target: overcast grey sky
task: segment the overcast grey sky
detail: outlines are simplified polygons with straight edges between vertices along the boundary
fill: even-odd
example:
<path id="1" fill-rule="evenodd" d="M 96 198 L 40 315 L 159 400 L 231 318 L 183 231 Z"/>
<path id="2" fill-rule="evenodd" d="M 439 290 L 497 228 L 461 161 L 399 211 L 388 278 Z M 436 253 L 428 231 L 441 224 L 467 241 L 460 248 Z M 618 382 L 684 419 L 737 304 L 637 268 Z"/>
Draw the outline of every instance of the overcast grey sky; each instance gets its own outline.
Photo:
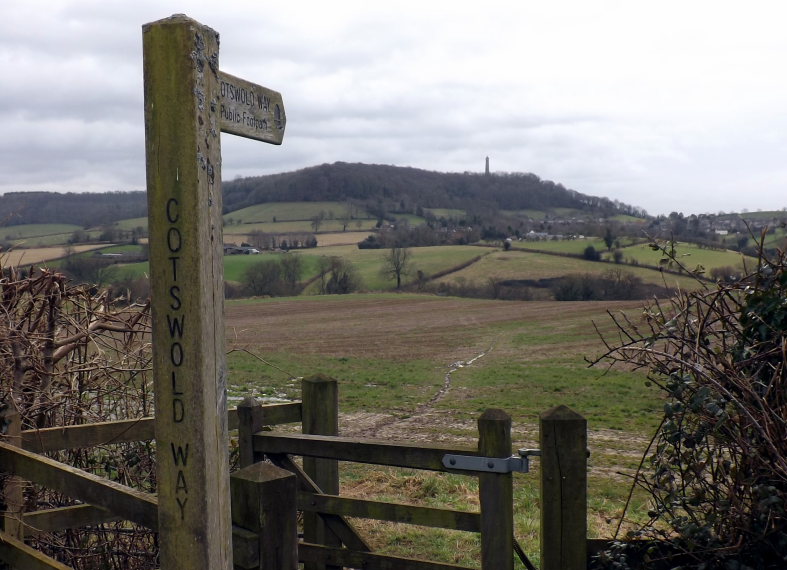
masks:
<path id="1" fill-rule="evenodd" d="M 482 171 L 489 155 L 492 171 L 529 172 L 584 193 L 603 196 L 645 208 L 649 213 L 775 210 L 787 207 L 787 76 L 785 72 L 787 4 L 781 0 L 754 1 L 495 1 L 302 2 L 133 0 L 3 0 L 0 10 L 0 125 L 1 192 L 17 190 L 92 191 L 145 189 L 141 25 L 182 12 L 221 33 L 220 66 L 224 71 L 282 92 L 288 121 L 284 144 L 280 147 L 223 135 L 223 179 L 286 171 L 333 161 L 391 164 L 441 171 Z"/>

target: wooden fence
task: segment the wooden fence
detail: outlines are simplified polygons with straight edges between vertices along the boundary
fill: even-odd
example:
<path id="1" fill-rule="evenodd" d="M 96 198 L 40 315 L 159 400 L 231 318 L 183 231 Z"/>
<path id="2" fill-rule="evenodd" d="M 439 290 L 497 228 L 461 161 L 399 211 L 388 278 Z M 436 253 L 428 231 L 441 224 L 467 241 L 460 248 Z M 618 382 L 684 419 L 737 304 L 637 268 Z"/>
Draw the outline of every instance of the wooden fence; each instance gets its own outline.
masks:
<path id="1" fill-rule="evenodd" d="M 472 448 L 338 437 L 338 393 L 336 381 L 319 376 L 304 380 L 302 402 L 262 405 L 250 398 L 229 412 L 229 429 L 237 429 L 241 469 L 231 476 L 234 564 L 237 569 L 295 570 L 301 562 L 306 570 L 332 570 L 344 567 L 387 570 L 462 570 L 463 566 L 375 554 L 346 517 L 365 518 L 480 533 L 482 570 L 513 570 L 515 553 L 530 567 L 514 538 L 513 473 L 499 466 L 510 460 L 512 447 L 510 416 L 499 410 L 488 410 L 478 419 L 478 446 Z M 154 439 L 152 418 L 23 431 L 20 448 L 0 441 L 0 470 L 58 491 L 84 504 L 23 514 L 20 529 L 28 534 L 74 528 L 115 520 L 128 520 L 157 531 L 157 497 L 38 455 L 42 452 Z M 541 570 L 577 570 L 587 568 L 586 509 L 586 420 L 562 406 L 543 413 L 540 420 L 541 526 Z M 478 476 L 480 513 L 341 497 L 339 486 L 339 460 Z M 30 569 L 69 568 L 24 545 L 23 537 L 0 533 L 0 559 L 13 567 Z M 460 470 L 444 465 L 445 455 L 487 459 L 494 471 L 483 465 Z M 301 422 L 302 433 L 266 431 L 275 425 Z M 303 515 L 303 540 L 297 537 L 296 511 Z M 291 459 L 291 455 L 303 456 L 302 466 Z"/>

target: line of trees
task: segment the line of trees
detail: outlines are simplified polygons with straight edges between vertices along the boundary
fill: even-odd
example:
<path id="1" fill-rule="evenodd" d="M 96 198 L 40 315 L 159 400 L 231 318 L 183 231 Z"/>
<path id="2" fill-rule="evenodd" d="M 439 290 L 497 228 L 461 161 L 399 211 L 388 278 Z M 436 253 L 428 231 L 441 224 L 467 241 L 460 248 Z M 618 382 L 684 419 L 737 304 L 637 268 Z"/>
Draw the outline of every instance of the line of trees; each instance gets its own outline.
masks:
<path id="1" fill-rule="evenodd" d="M 261 230 L 252 230 L 248 236 L 248 244 L 260 250 L 274 250 L 279 249 L 287 251 L 293 249 L 301 249 L 317 247 L 317 237 L 312 233 L 302 232 L 283 234 L 278 234 L 268 233 Z"/>
<path id="2" fill-rule="evenodd" d="M 300 292 L 300 276 L 302 269 L 302 261 L 300 257 L 295 255 L 284 255 L 277 258 L 264 259 L 249 266 L 243 274 L 243 283 L 247 294 L 254 296 L 286 296 L 295 295 Z"/>

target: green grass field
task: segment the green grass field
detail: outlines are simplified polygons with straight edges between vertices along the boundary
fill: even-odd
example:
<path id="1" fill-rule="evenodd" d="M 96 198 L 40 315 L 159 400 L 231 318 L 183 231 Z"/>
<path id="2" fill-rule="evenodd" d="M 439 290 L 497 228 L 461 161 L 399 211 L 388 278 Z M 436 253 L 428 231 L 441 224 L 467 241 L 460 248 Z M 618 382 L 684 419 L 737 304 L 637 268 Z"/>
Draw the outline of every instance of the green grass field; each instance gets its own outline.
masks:
<path id="1" fill-rule="evenodd" d="M 225 225 L 223 232 L 225 242 L 241 239 L 246 240 L 248 235 L 254 231 L 261 231 L 274 234 L 297 233 L 314 233 L 314 228 L 309 220 L 287 221 L 247 223 Z M 371 219 L 352 220 L 347 227 L 347 231 L 370 230 L 375 227 L 376 220 Z M 331 220 L 326 219 L 320 224 L 319 232 L 340 232 L 343 228 L 344 223 L 337 219 Z"/>
<path id="2" fill-rule="evenodd" d="M 400 222 L 405 221 L 412 226 L 416 226 L 425 224 L 426 220 L 422 217 L 412 214 L 403 214 L 397 213 L 392 215 L 397 221 L 397 223 L 402 223 Z"/>
<path id="3" fill-rule="evenodd" d="M 362 280 L 366 290 L 373 290 L 390 289 L 393 285 L 393 281 L 380 274 L 383 265 L 383 259 L 388 250 L 383 249 L 359 249 L 355 246 L 330 246 L 311 251 L 322 256 L 338 256 L 349 260 L 357 270 Z M 451 268 L 466 262 L 477 256 L 487 253 L 486 249 L 473 246 L 434 246 L 430 247 L 409 248 L 412 255 L 412 269 L 409 279 L 414 278 L 417 271 L 421 270 L 428 276 Z"/>
<path id="4" fill-rule="evenodd" d="M 515 217 L 526 217 L 530 218 L 534 220 L 543 220 L 547 216 L 546 212 L 540 210 L 530 209 L 524 209 L 520 210 L 503 210 L 502 213 Z"/>
<path id="5" fill-rule="evenodd" d="M 592 246 L 598 251 L 606 251 L 606 246 L 601 238 L 581 238 L 583 239 L 565 240 L 530 241 L 526 240 L 513 242 L 513 249 L 537 250 L 551 252 L 581 255 L 587 247 Z"/>
<path id="6" fill-rule="evenodd" d="M 457 219 L 463 219 L 466 215 L 466 211 L 461 209 L 437 208 L 424 208 L 424 211 L 430 213 L 436 217 L 440 218 L 442 217 L 448 219 L 452 218 Z"/>
<path id="7" fill-rule="evenodd" d="M 23 225 L 0 227 L 0 238 L 4 241 L 11 242 L 14 246 L 27 248 L 48 247 L 67 243 L 73 232 L 82 229 L 80 226 L 69 224 L 25 224 Z"/>
<path id="8" fill-rule="evenodd" d="M 132 230 L 138 227 L 141 227 L 147 230 L 148 224 L 148 217 L 140 217 L 138 218 L 133 218 L 121 220 L 114 224 L 118 229 L 125 230 Z"/>
<path id="9" fill-rule="evenodd" d="M 462 279 L 465 283 L 484 285 L 491 276 L 500 280 L 526 279 L 533 280 L 556 278 L 569 274 L 583 274 L 600 275 L 611 270 L 620 270 L 641 278 L 644 282 L 671 287 L 678 286 L 683 289 L 692 289 L 697 287 L 696 280 L 687 276 L 664 274 L 655 270 L 631 265 L 593 262 L 578 258 L 551 255 L 531 252 L 524 250 L 513 249 L 509 251 L 494 250 L 478 262 L 462 270 L 443 277 L 440 281 L 457 283 Z M 546 243 L 562 243 L 560 242 L 541 242 Z"/>
<path id="10" fill-rule="evenodd" d="M 15 240 L 53 235 L 54 234 L 62 234 L 71 233 L 82 228 L 79 226 L 71 224 L 26 224 L 22 225 L 0 227 L 0 235 L 6 240 Z"/>
<path id="11" fill-rule="evenodd" d="M 703 248 L 690 243 L 678 242 L 675 249 L 677 260 L 689 270 L 693 270 L 699 265 L 703 266 L 707 272 L 714 268 L 729 266 L 743 270 L 744 264 L 750 268 L 756 266 L 755 258 L 746 258 L 737 252 L 729 250 L 718 250 Z M 642 264 L 657 265 L 663 256 L 662 252 L 653 250 L 645 243 L 623 248 L 624 260 L 632 259 Z"/>
<path id="12" fill-rule="evenodd" d="M 326 213 L 326 221 L 330 219 L 341 218 L 346 210 L 346 204 L 339 202 L 279 202 L 259 204 L 224 214 L 225 221 L 231 219 L 236 223 L 244 224 L 266 222 L 278 222 L 300 220 L 307 220 L 322 213 Z M 358 214 L 364 218 L 369 218 L 364 211 Z"/>
<path id="13" fill-rule="evenodd" d="M 720 215 L 718 218 L 722 220 L 727 219 L 735 219 L 739 218 L 761 220 L 783 220 L 787 219 L 787 212 L 784 210 L 779 210 L 777 211 L 774 210 L 770 211 L 765 211 L 737 213 L 733 213 L 725 215 Z"/>

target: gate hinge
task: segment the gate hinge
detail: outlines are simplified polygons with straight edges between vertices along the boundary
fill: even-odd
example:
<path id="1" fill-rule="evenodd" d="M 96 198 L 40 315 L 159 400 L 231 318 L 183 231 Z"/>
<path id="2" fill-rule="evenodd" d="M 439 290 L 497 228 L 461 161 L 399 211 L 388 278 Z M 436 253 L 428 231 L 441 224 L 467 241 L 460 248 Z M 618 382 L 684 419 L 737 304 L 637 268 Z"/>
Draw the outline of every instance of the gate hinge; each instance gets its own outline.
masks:
<path id="1" fill-rule="evenodd" d="M 540 456 L 540 450 L 534 449 L 519 449 L 517 454 L 507 458 L 499 458 L 448 454 L 444 455 L 442 462 L 445 467 L 450 469 L 474 471 L 492 473 L 529 472 L 530 457 L 535 456 Z"/>

